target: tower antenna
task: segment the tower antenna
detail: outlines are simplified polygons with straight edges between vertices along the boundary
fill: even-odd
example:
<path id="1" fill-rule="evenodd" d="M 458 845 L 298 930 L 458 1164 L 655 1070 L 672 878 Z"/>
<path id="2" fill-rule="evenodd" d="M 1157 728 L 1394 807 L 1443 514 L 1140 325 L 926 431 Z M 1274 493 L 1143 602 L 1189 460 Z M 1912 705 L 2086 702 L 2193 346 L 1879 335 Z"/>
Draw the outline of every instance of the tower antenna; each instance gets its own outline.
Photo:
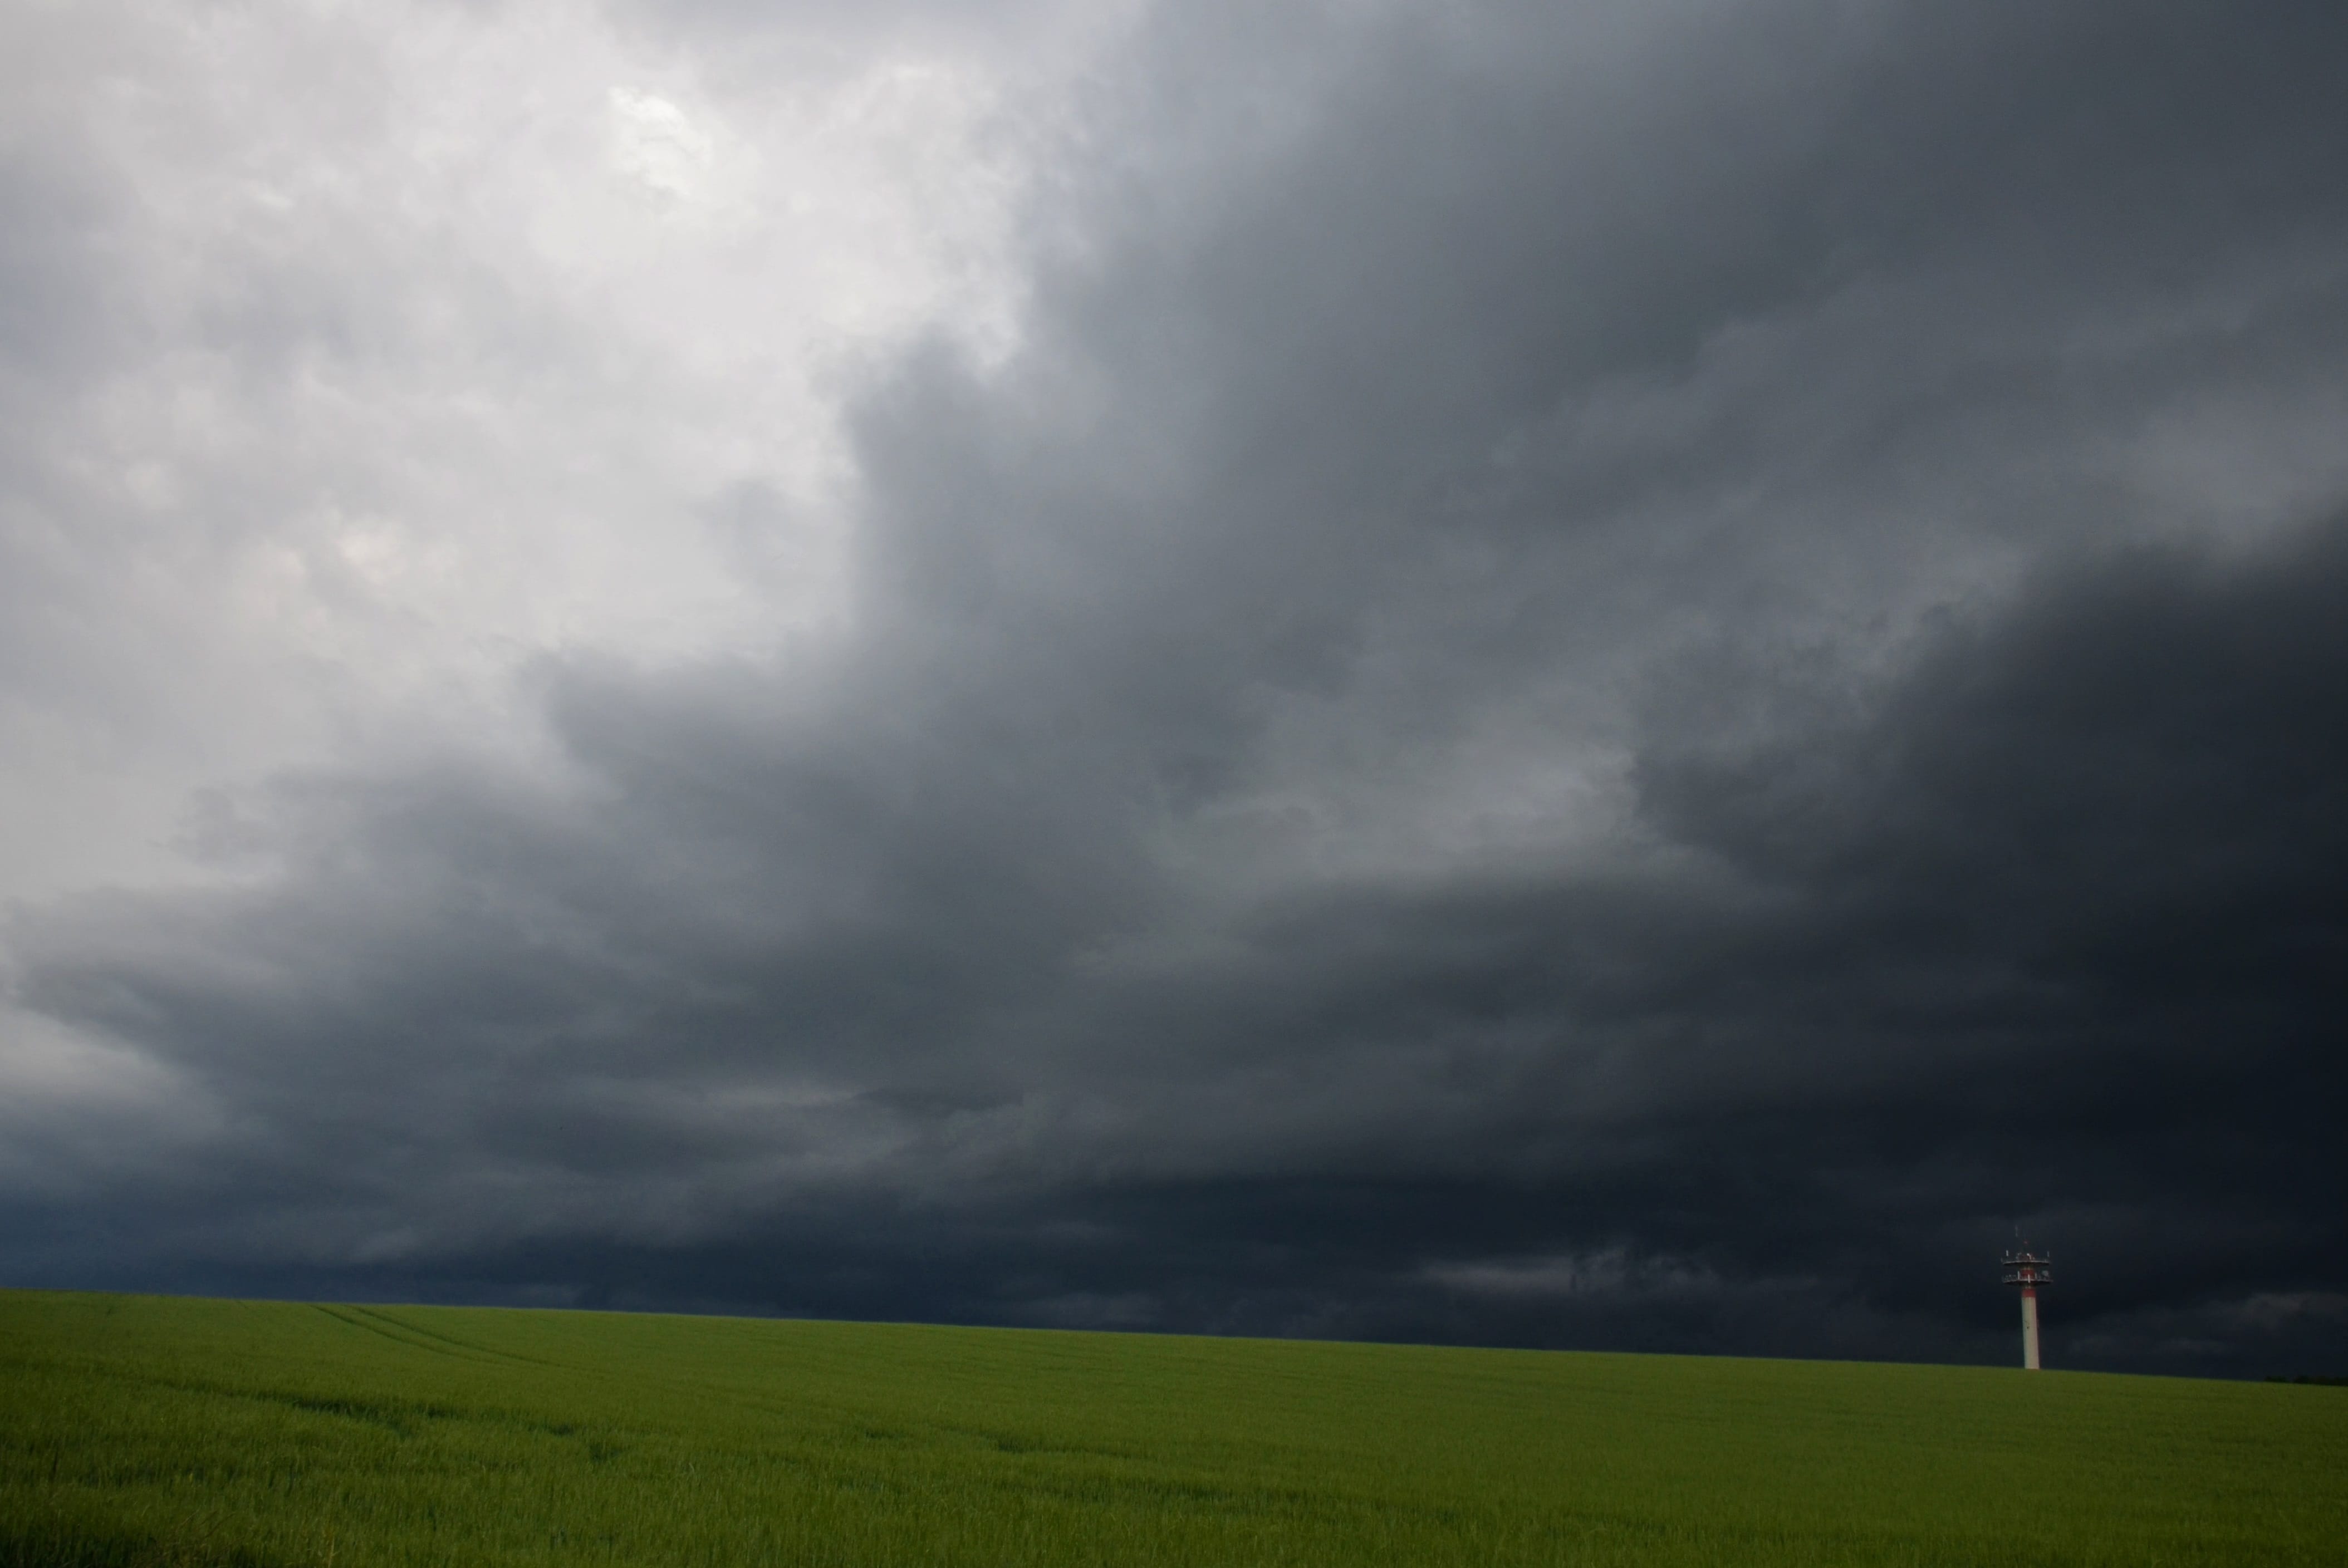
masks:
<path id="1" fill-rule="evenodd" d="M 2042 1255 L 2033 1251 L 2017 1232 L 2017 1246 L 2003 1255 L 2004 1283 L 2019 1286 L 2023 1338 L 2023 1367 L 2030 1370 L 2041 1370 L 2041 1361 L 2037 1310 L 2037 1286 L 2052 1282 L 2051 1254 Z"/>

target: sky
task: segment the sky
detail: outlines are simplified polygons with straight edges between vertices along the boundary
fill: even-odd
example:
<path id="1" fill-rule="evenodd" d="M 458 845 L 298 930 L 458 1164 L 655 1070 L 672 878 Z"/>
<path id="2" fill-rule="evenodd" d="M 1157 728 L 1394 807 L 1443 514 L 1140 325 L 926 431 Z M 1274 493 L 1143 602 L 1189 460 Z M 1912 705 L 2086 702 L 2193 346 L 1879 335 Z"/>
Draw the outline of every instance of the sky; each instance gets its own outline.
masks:
<path id="1" fill-rule="evenodd" d="M 2240 1377 L 2348 1369 L 2348 13 L 2328 0 L 17 0 L 0 28 L 0 1284 L 1722 1353 L 2010 1363 L 2019 1338 L 1998 1255 L 2024 1236 L 2056 1259 L 2043 1313 L 2049 1365 Z"/>

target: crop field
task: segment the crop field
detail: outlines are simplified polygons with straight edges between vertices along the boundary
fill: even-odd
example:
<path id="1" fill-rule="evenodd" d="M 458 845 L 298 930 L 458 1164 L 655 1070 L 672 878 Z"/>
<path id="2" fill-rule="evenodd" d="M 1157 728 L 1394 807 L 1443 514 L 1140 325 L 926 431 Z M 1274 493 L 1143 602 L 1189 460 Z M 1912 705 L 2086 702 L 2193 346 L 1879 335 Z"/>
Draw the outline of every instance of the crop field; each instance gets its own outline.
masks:
<path id="1" fill-rule="evenodd" d="M 0 1564 L 666 1564 L 2337 1563 L 2348 1561 L 2348 1390 L 1972 1368 L 1546 1353 L 533 1311 L 330 1306 L 0 1291 Z"/>

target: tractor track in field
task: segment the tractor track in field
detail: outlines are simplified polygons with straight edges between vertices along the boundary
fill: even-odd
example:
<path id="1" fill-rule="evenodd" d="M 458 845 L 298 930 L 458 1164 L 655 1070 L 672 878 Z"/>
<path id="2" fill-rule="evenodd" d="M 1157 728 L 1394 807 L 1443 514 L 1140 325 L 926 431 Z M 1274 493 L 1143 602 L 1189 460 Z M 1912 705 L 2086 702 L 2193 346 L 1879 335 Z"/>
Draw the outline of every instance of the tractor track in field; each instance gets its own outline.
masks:
<path id="1" fill-rule="evenodd" d="M 430 1350 L 448 1346 L 445 1354 L 471 1353 L 459 1358 L 489 1358 L 498 1361 L 573 1371 L 564 1363 L 481 1345 L 427 1328 L 384 1310 L 355 1304 L 342 1304 L 342 1309 L 366 1320 L 362 1323 L 323 1307 L 331 1315 L 355 1327 L 369 1327 L 396 1340 L 401 1337 L 393 1329 L 437 1343 L 415 1347 Z"/>

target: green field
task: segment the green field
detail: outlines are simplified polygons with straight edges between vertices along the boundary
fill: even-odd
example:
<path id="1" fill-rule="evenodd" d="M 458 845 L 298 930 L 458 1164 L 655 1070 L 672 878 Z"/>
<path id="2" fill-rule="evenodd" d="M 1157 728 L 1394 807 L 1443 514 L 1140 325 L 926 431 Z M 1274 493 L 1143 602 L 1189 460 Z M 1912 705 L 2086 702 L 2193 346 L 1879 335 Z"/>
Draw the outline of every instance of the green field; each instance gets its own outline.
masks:
<path id="1" fill-rule="evenodd" d="M 2332 1389 L 1969 1368 L 1524 1352 L 530 1311 L 326 1306 L 0 1291 L 0 1564 L 927 1563 L 2335 1563 L 2348 1561 L 2348 1392 Z"/>

